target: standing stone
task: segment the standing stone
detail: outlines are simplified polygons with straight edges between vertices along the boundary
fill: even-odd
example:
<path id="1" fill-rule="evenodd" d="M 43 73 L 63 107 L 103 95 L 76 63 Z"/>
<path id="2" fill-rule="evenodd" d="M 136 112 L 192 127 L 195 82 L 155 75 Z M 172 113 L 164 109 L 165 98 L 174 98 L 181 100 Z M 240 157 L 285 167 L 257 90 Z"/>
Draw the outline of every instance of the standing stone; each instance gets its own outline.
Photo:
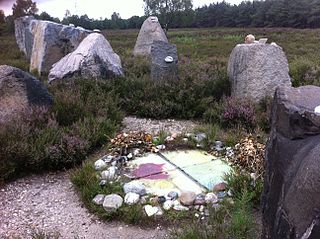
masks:
<path id="1" fill-rule="evenodd" d="M 34 106 L 47 108 L 53 104 L 53 99 L 46 88 L 43 83 L 38 80 L 29 74 L 17 68 L 5 65 L 1 65 L 0 68 L 0 122 L 8 120 L 16 115 L 16 113 L 20 113 L 29 108 Z"/>
<path id="2" fill-rule="evenodd" d="M 273 104 L 272 117 L 272 129 L 266 152 L 266 170 L 264 182 L 264 190 L 262 198 L 263 228 L 262 239 L 293 239 L 297 238 L 310 239 L 320 238 L 320 160 L 320 116 L 314 113 L 315 108 L 320 105 L 320 87 L 312 86 L 303 86 L 298 88 L 284 87 L 279 88 L 276 92 Z"/>
<path id="3" fill-rule="evenodd" d="M 112 194 L 105 196 L 103 204 L 104 209 L 108 212 L 113 212 L 115 211 L 122 206 L 123 202 L 123 200 L 121 196 L 116 194 Z"/>
<path id="4" fill-rule="evenodd" d="M 273 97 L 275 91 L 278 86 L 291 86 L 291 81 L 289 73 L 288 61 L 281 47 L 273 45 L 267 44 L 253 43 L 255 44 L 238 44 L 233 50 L 230 56 L 228 66 L 228 75 L 232 85 L 232 95 L 239 98 L 246 97 L 250 98 L 254 101 L 257 102 L 266 97 Z"/>
<path id="5" fill-rule="evenodd" d="M 134 56 L 150 56 L 151 51 L 151 47 L 154 41 L 161 41 L 168 42 L 167 38 L 159 22 L 157 17 L 155 17 L 151 16 L 145 20 L 140 30 L 134 49 Z"/>
<path id="6" fill-rule="evenodd" d="M 17 44 L 19 48 L 25 55 L 28 60 L 30 60 L 31 56 L 34 38 L 34 37 L 31 31 L 32 25 L 32 24 L 36 22 L 38 20 L 35 20 L 33 16 L 26 16 L 17 19 L 14 21 L 15 25 L 15 36 Z"/>
<path id="7" fill-rule="evenodd" d="M 154 41 L 151 48 L 151 58 L 152 62 L 151 67 L 151 76 L 153 80 L 173 80 L 177 79 L 178 71 L 178 58 L 177 49 L 176 45 L 173 45 L 163 41 Z"/>
<path id="8" fill-rule="evenodd" d="M 80 76 L 86 78 L 98 78 L 107 79 L 111 78 L 115 76 L 123 76 L 123 70 L 121 64 L 121 60 L 119 56 L 115 53 L 109 43 L 102 34 L 96 33 L 92 33 L 84 39 L 76 50 L 62 58 L 60 61 L 53 65 L 53 66 L 49 73 L 49 82 L 56 80 L 64 79 L 69 78 L 75 76 Z"/>
<path id="9" fill-rule="evenodd" d="M 32 25 L 31 31 L 34 37 L 33 45 L 30 64 L 30 71 L 36 70 L 40 75 L 44 73 L 48 73 L 54 63 L 58 61 L 63 57 L 77 48 L 80 43 L 91 31 L 89 31 L 79 27 L 75 28 L 74 26 L 67 26 L 47 21 L 35 21 Z"/>

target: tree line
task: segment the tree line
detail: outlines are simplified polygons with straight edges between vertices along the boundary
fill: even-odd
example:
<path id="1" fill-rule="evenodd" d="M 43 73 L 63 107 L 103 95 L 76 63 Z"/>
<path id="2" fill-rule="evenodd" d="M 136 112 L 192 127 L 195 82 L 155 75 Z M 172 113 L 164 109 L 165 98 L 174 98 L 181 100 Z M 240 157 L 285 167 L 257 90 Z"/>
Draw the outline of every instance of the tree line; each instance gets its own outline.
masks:
<path id="1" fill-rule="evenodd" d="M 18 0 L 13 7 L 13 15 L 5 17 L 0 9 L 0 22 L 7 23 L 10 29 L 13 25 L 13 19 L 23 15 L 32 14 L 38 19 L 59 22 L 66 24 L 72 24 L 89 29 L 129 29 L 140 28 L 143 22 L 148 15 L 155 15 L 159 17 L 160 21 L 164 28 L 209 27 L 282 27 L 305 28 L 316 28 L 320 27 L 320 0 L 272 0 L 250 1 L 244 1 L 237 5 L 233 5 L 224 1 L 218 3 L 214 3 L 195 9 L 192 8 L 192 0 L 144 0 L 145 6 L 145 16 L 134 16 L 128 19 L 122 19 L 118 13 L 113 13 L 110 18 L 100 19 L 92 19 L 85 15 L 80 16 L 72 15 L 67 11 L 64 18 L 60 21 L 60 19 L 51 16 L 45 12 L 37 15 L 37 9 L 35 3 L 30 0 Z M 18 8 L 23 4 L 24 10 Z M 25 5 L 29 2 L 29 6 Z"/>

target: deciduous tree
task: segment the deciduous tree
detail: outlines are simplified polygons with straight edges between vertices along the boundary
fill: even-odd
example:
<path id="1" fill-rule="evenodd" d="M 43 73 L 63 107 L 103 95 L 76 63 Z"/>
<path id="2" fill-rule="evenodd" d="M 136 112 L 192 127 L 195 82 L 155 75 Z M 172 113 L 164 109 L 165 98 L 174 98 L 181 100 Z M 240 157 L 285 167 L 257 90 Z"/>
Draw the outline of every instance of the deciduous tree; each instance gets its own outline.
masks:
<path id="1" fill-rule="evenodd" d="M 5 16 L 4 11 L 0 9 L 0 23 L 5 23 Z"/>
<path id="2" fill-rule="evenodd" d="M 15 19 L 24 16 L 29 15 L 33 15 L 37 13 L 38 11 L 36 4 L 36 2 L 34 2 L 31 0 L 16 0 L 12 8 L 13 12 L 13 16 Z"/>
<path id="3" fill-rule="evenodd" d="M 169 27 L 173 20 L 175 15 L 179 12 L 192 10 L 192 0 L 143 0 L 145 5 L 144 9 L 146 15 L 154 15 L 158 16 L 161 20 L 163 24 L 165 29 L 168 30 Z"/>

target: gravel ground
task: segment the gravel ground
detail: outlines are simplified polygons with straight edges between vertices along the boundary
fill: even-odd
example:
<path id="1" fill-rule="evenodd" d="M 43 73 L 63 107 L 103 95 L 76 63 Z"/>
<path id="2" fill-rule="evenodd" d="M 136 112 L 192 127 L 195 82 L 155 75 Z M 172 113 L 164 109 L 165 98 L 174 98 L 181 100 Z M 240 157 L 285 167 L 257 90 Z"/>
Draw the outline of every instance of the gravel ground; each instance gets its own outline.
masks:
<path id="1" fill-rule="evenodd" d="M 54 233 L 60 233 L 61 238 L 86 238 L 90 239 L 101 238 L 119 239 L 132 238 L 138 239 L 161 238 L 165 238 L 166 231 L 157 229 L 144 230 L 138 227 L 134 227 L 119 223 L 105 223 L 100 221 L 92 215 L 88 213 L 78 198 L 69 179 L 68 172 L 61 172 L 42 175 L 34 175 L 17 180 L 0 189 L 0 238 L 12 238 L 19 236 L 24 239 L 29 238 L 33 229 L 41 230 L 45 232 Z"/>
<path id="2" fill-rule="evenodd" d="M 119 223 L 105 223 L 100 221 L 86 210 L 84 206 L 80 201 L 71 183 L 67 172 L 58 172 L 40 175 L 34 175 L 19 179 L 0 188 L 0 239 L 20 237 L 24 239 L 31 238 L 32 231 L 37 230 L 43 231 L 47 233 L 59 233 L 62 238 L 79 238 L 94 239 L 98 238 L 127 239 L 152 239 L 165 238 L 167 231 L 156 228 L 147 230 Z M 177 133 L 191 132 L 197 125 L 195 122 L 187 121 L 141 119 L 133 117 L 126 117 L 123 122 L 124 126 L 123 131 L 143 131 L 151 133 L 155 133 L 162 129 L 172 134 Z"/>
<path id="3" fill-rule="evenodd" d="M 128 117 L 124 118 L 123 123 L 124 127 L 122 130 L 123 132 L 136 131 L 144 131 L 148 133 L 155 134 L 156 134 L 161 130 L 163 130 L 169 133 L 173 134 L 188 133 L 192 132 L 195 127 L 199 125 L 200 124 L 194 121 L 180 120 L 167 119 L 165 120 L 154 120 L 142 118 L 140 118 L 129 116 L 131 117 Z"/>

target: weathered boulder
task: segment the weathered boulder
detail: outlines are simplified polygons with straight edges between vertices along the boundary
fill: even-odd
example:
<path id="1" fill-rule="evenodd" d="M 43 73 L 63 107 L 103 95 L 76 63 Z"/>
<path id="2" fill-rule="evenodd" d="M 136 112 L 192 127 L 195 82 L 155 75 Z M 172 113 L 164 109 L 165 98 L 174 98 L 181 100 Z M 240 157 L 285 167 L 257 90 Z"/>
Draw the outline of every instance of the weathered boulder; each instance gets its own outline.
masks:
<path id="1" fill-rule="evenodd" d="M 15 36 L 17 44 L 20 50 L 25 54 L 27 59 L 30 60 L 31 56 L 34 38 L 34 37 L 31 31 L 32 27 L 32 26 L 36 21 L 33 16 L 26 16 L 17 19 L 14 21 L 15 25 Z"/>
<path id="2" fill-rule="evenodd" d="M 5 121 L 29 108 L 34 106 L 47 108 L 53 104 L 53 99 L 43 84 L 38 80 L 29 74 L 17 68 L 5 65 L 1 65 L 0 70 L 0 121 Z"/>
<path id="3" fill-rule="evenodd" d="M 166 42 L 160 41 L 154 41 L 151 48 L 151 61 L 152 59 L 151 68 L 151 77 L 152 79 L 157 81 L 162 80 L 173 80 L 177 79 L 178 75 L 178 58 L 177 49 L 176 45 L 173 45 Z"/>
<path id="4" fill-rule="evenodd" d="M 81 76 L 85 78 L 100 78 L 107 79 L 116 76 L 123 76 L 123 70 L 121 64 L 121 60 L 119 56 L 114 52 L 111 46 L 104 36 L 98 33 L 92 33 L 82 41 L 78 48 L 73 52 L 67 55 L 55 64 L 53 66 L 49 73 L 49 82 L 56 80 L 68 78 L 75 76 Z"/>
<path id="5" fill-rule="evenodd" d="M 190 206 L 193 205 L 193 204 L 195 200 L 197 195 L 193 192 L 185 191 L 187 192 L 182 192 L 179 198 L 179 199 L 181 203 L 182 204 L 186 206 Z"/>
<path id="6" fill-rule="evenodd" d="M 133 205 L 138 203 L 140 199 L 140 195 L 135 193 L 130 193 L 132 192 L 128 193 L 125 195 L 124 202 L 129 205 Z"/>
<path id="7" fill-rule="evenodd" d="M 134 53 L 133 51 L 134 56 L 150 56 L 151 51 L 151 47 L 154 41 L 161 41 L 168 42 L 167 38 L 159 22 L 157 17 L 155 17 L 151 16 L 145 20 L 141 28 L 134 48 Z"/>
<path id="8" fill-rule="evenodd" d="M 103 194 L 97 194 L 92 200 L 93 203 L 97 205 L 103 205 L 104 199 L 105 199 L 105 195 Z"/>
<path id="9" fill-rule="evenodd" d="M 315 113 L 315 108 L 320 105 L 320 87 L 312 86 L 304 86 L 299 88 L 281 87 L 277 89 L 273 105 L 272 116 L 272 130 L 266 152 L 266 170 L 264 184 L 264 190 L 262 198 L 263 222 L 263 239 L 271 238 L 274 239 L 287 239 L 302 238 L 307 239 L 316 238 L 320 238 L 320 160 L 320 116 Z"/>
<path id="10" fill-rule="evenodd" d="M 232 85 L 232 95 L 236 97 L 246 97 L 250 98 L 254 101 L 257 102 L 264 98 L 269 96 L 272 97 L 275 91 L 278 86 L 291 86 L 291 80 L 289 76 L 289 68 L 287 59 L 281 47 L 275 45 L 255 43 L 253 44 L 238 44 L 233 50 L 230 56 L 228 66 L 228 75 Z"/>
<path id="11" fill-rule="evenodd" d="M 129 182 L 125 184 L 124 183 L 123 189 L 126 194 L 130 193 L 130 192 L 138 194 L 141 196 L 145 195 L 146 193 L 146 188 L 141 182 L 137 181 L 132 181 L 130 182 Z"/>
<path id="12" fill-rule="evenodd" d="M 104 198 L 103 204 L 102 204 L 104 209 L 108 212 L 113 212 L 115 211 L 122 206 L 123 202 L 123 198 L 119 195 L 117 194 L 109 194 L 111 195 L 106 195 Z"/>
<path id="13" fill-rule="evenodd" d="M 44 73 L 48 73 L 54 63 L 58 61 L 63 57 L 78 47 L 80 43 L 91 31 L 86 30 L 80 27 L 68 26 L 63 25 L 52 22 L 46 21 L 33 20 L 31 24 L 31 32 L 34 37 L 33 42 L 32 52 L 30 62 L 30 71 L 36 70 L 40 75 Z"/>

